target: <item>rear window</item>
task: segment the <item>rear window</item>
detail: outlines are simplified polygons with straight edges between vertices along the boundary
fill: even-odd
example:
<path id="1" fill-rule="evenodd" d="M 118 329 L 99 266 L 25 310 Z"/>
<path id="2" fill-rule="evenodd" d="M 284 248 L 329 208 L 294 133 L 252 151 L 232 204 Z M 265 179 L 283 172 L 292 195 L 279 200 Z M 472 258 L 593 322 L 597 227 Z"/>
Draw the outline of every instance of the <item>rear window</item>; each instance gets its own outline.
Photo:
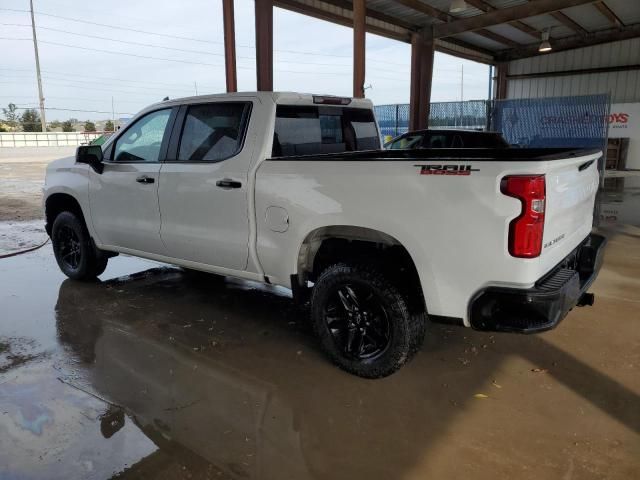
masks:
<path id="1" fill-rule="evenodd" d="M 275 127 L 272 156 L 276 157 L 330 153 L 338 153 L 349 151 L 380 149 L 379 138 L 373 112 L 367 109 L 346 108 L 319 106 L 295 106 L 279 105 L 276 111 Z"/>

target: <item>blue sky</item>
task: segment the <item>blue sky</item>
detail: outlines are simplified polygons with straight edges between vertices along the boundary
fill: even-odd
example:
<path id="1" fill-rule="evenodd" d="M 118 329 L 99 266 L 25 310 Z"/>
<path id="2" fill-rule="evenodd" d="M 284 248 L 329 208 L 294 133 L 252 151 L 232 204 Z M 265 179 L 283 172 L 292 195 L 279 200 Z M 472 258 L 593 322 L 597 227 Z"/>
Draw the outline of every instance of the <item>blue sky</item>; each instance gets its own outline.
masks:
<path id="1" fill-rule="evenodd" d="M 149 0 L 113 0 L 98 4 L 75 0 L 34 0 L 44 89 L 48 120 L 69 118 L 92 119 L 109 118 L 113 99 L 117 116 L 126 116 L 166 96 L 174 97 L 221 92 L 225 89 L 223 48 L 222 9 L 220 0 L 183 0 L 179 2 L 161 2 Z M 274 12 L 274 89 L 350 96 L 352 87 L 352 33 L 351 29 L 276 8 Z M 0 4 L 0 106 L 12 102 L 25 107 L 38 105 L 28 0 L 3 0 Z M 410 45 L 369 34 L 366 39 L 367 60 L 366 95 L 377 104 L 407 103 L 409 98 Z M 435 60 L 432 101 L 460 100 L 461 66 L 464 65 L 464 99 L 487 98 L 489 67 L 438 53 Z M 239 90 L 255 90 L 254 3 L 250 0 L 236 0 L 236 32 Z"/>

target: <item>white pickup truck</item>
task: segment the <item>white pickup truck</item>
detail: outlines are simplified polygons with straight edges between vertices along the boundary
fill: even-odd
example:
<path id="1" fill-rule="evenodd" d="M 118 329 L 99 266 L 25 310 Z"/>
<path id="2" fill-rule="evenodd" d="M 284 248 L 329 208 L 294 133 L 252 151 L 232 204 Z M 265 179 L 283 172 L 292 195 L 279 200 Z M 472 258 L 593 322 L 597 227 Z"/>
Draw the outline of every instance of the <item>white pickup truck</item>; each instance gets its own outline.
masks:
<path id="1" fill-rule="evenodd" d="M 599 177 L 597 166 L 600 151 L 561 149 L 464 149 L 382 150 L 371 103 L 367 100 L 285 93 L 264 92 L 203 96 L 167 101 L 145 108 L 103 146 L 79 147 L 76 157 L 54 161 L 47 169 L 45 192 L 46 226 L 59 267 L 69 278 L 91 280 L 104 271 L 109 257 L 122 253 L 175 264 L 186 268 L 289 287 L 295 299 L 311 303 L 311 320 L 323 350 L 339 367 L 370 379 L 388 375 L 400 368 L 422 346 L 427 320 L 460 324 L 482 330 L 530 333 L 553 328 L 575 306 L 593 303 L 593 295 L 586 292 L 600 269 L 605 238 L 592 233 L 594 203 Z"/>

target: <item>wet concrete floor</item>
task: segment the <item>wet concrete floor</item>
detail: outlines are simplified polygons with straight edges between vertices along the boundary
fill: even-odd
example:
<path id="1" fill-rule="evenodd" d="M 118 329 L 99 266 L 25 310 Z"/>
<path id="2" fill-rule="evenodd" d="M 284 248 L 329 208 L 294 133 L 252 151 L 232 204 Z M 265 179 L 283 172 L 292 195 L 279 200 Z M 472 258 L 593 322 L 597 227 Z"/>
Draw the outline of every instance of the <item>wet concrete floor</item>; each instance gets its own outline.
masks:
<path id="1" fill-rule="evenodd" d="M 482 333 L 456 327 L 431 325 L 423 351 L 397 374 L 382 380 L 363 380 L 340 371 L 323 359 L 306 324 L 306 313 L 293 307 L 286 290 L 265 288 L 252 283 L 186 273 L 177 268 L 123 256 L 112 259 L 100 282 L 85 284 L 67 280 L 58 270 L 49 245 L 38 251 L 0 261 L 0 479 L 192 479 L 209 478 L 288 479 L 631 479 L 640 477 L 640 228 L 608 220 L 605 231 L 610 241 L 603 269 L 592 290 L 596 295 L 595 307 L 575 309 L 556 330 L 535 336 Z M 636 194 L 624 191 L 607 202 L 619 211 Z"/>

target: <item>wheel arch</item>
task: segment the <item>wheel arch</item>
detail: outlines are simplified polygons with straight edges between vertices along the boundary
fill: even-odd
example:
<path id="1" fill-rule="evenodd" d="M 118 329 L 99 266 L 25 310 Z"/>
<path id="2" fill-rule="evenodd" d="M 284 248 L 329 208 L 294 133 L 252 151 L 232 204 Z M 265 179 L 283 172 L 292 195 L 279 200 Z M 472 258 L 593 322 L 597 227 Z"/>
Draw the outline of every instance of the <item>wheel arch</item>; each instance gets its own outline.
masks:
<path id="1" fill-rule="evenodd" d="M 44 204 L 45 210 L 45 228 L 48 234 L 51 235 L 51 231 L 56 217 L 63 211 L 69 211 L 79 216 L 79 217 L 88 228 L 85 216 L 80 203 L 73 195 L 63 192 L 56 192 L 47 197 Z"/>
<path id="2" fill-rule="evenodd" d="M 384 272 L 393 276 L 397 283 L 401 284 L 415 301 L 412 302 L 415 308 L 427 310 L 423 292 L 423 287 L 416 263 L 408 248 L 394 236 L 373 228 L 349 225 L 326 225 L 315 229 L 307 234 L 299 247 L 295 274 L 290 281 L 295 295 L 305 290 L 308 281 L 314 282 L 322 271 L 333 263 L 344 262 L 376 262 Z"/>

